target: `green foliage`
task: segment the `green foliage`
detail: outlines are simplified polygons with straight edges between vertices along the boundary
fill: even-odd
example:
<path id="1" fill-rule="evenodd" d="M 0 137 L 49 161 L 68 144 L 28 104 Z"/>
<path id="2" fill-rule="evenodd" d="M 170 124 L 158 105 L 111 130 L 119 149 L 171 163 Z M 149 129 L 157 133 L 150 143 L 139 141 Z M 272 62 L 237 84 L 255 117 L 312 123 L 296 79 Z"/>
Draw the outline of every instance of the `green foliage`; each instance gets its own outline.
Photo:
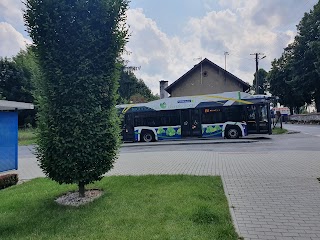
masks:
<path id="1" fill-rule="evenodd" d="M 89 187 L 104 189 L 106 193 L 92 203 L 77 208 L 60 206 L 52 200 L 68 191 L 74 191 L 77 186 L 63 185 L 59 187 L 56 183 L 43 178 L 35 179 L 14 187 L 0 191 L 0 239 L 7 240 L 23 240 L 28 239 L 37 240 L 41 239 L 52 240 L 61 239 L 65 240 L 84 239 L 104 240 L 109 239 L 155 239 L 230 240 L 238 240 L 231 218 L 227 200 L 224 193 L 221 178 L 217 176 L 183 176 L 179 175 L 171 176 L 167 175 L 157 176 L 119 176 L 107 177 Z"/>
<path id="2" fill-rule="evenodd" d="M 294 79 L 298 86 L 305 91 L 307 91 L 311 98 L 315 100 L 317 111 L 320 112 L 320 46 L 320 38 L 319 40 L 320 32 L 320 2 L 318 2 L 310 12 L 305 14 L 297 27 L 298 34 L 295 38 L 295 43 L 293 47 L 293 67 Z"/>
<path id="3" fill-rule="evenodd" d="M 269 85 L 267 80 L 267 76 L 268 72 L 261 68 L 261 69 L 258 70 L 258 76 L 259 88 L 259 92 L 256 94 L 266 94 L 266 93 L 269 89 Z M 256 74 L 255 72 L 254 77 L 253 84 L 251 88 L 251 90 L 255 92 L 256 90 Z"/>
<path id="4" fill-rule="evenodd" d="M 2 98 L 11 101 L 16 101 L 27 102 L 34 103 L 33 91 L 34 93 L 34 82 L 39 71 L 38 67 L 35 61 L 34 55 L 32 52 L 31 47 L 28 47 L 26 51 L 22 50 L 12 59 L 2 58 L 0 60 L 0 96 L 0 100 Z M 19 111 L 19 126 L 25 126 L 29 124 L 35 125 L 35 120 L 36 110 L 26 110 L 22 111 Z"/>
<path id="5" fill-rule="evenodd" d="M 142 79 L 137 79 L 137 78 L 134 73 L 135 69 L 131 69 L 131 68 L 126 66 L 124 62 L 122 62 L 121 67 L 121 71 L 119 85 L 119 93 L 120 97 L 118 101 L 119 105 L 121 103 L 129 103 L 146 102 L 159 99 L 159 97 L 155 95 L 153 95 L 151 91 L 146 85 L 143 81 Z"/>
<path id="6" fill-rule="evenodd" d="M 3 96 L 6 100 L 13 101 L 30 102 L 34 101 L 30 90 L 31 89 L 30 85 L 29 76 L 29 72 L 26 71 L 18 65 L 12 60 L 5 58 L 0 58 L 0 91 Z"/>
<path id="7" fill-rule="evenodd" d="M 24 129 L 19 129 L 18 134 L 18 144 L 21 145 L 32 145 L 36 144 L 36 133 L 35 135 L 36 129 L 30 128 L 26 128 Z"/>
<path id="8" fill-rule="evenodd" d="M 25 21 L 34 43 L 34 51 L 39 63 L 41 71 L 41 77 L 37 83 L 37 90 L 36 94 L 39 112 L 37 157 L 41 167 L 48 177 L 60 183 L 78 183 L 80 191 L 84 185 L 100 179 L 103 174 L 112 168 L 118 152 L 120 129 L 115 107 L 117 95 L 119 72 L 117 60 L 122 52 L 127 41 L 127 30 L 124 24 L 126 19 L 125 12 L 128 6 L 127 0 L 62 0 L 58 1 L 44 0 L 26 0 Z"/>
<path id="9" fill-rule="evenodd" d="M 17 184 L 18 182 L 18 175 L 16 174 L 7 174 L 5 175 L 1 175 L 0 178 L 0 189 L 3 189 Z"/>
<path id="10" fill-rule="evenodd" d="M 284 105 L 289 107 L 292 111 L 299 108 L 305 104 L 307 94 L 304 94 L 303 89 L 299 89 L 295 81 L 293 81 L 292 64 L 292 58 L 290 52 L 285 51 L 279 59 L 275 59 L 272 63 L 272 67 L 268 74 L 267 79 L 270 85 L 269 91 L 273 95 L 279 97 L 279 102 Z"/>
<path id="11" fill-rule="evenodd" d="M 283 134 L 287 133 L 289 131 L 283 128 L 275 127 L 272 129 L 272 134 L 276 135 Z"/>
<path id="12" fill-rule="evenodd" d="M 314 100 L 316 104 L 317 111 L 320 111 L 320 46 L 320 20 L 320 2 L 318 2 L 310 12 L 305 14 L 297 27 L 297 34 L 293 43 L 289 45 L 279 59 L 275 59 L 272 63 L 272 68 L 268 76 L 268 80 L 270 84 L 270 92 L 280 98 L 280 103 L 288 106 L 291 110 L 296 109 L 296 112 L 299 112 L 300 107 L 306 104 L 310 104 Z"/>

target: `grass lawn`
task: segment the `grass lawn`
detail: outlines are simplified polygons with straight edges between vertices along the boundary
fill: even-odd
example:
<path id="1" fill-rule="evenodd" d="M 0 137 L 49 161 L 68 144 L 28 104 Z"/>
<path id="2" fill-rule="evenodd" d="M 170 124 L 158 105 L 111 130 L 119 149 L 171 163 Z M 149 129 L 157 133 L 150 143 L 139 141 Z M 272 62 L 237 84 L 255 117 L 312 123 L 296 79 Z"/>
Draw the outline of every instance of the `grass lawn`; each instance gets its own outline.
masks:
<path id="1" fill-rule="evenodd" d="M 275 135 L 279 134 L 283 134 L 288 132 L 289 131 L 283 128 L 276 127 L 272 129 L 272 134 L 276 134 Z"/>
<path id="2" fill-rule="evenodd" d="M 29 128 L 25 129 L 19 129 L 18 134 L 18 141 L 19 145 L 31 145 L 35 144 L 36 137 L 35 134 L 35 129 Z"/>
<path id="3" fill-rule="evenodd" d="M 47 239 L 91 239 L 167 239 L 214 239 L 229 240 L 237 238 L 230 216 L 227 202 L 220 177 L 210 177 L 178 175 L 171 176 L 167 175 L 160 176 L 120 176 L 106 177 L 91 186 L 105 190 L 104 195 L 88 205 L 79 207 L 70 207 L 60 206 L 52 200 L 69 190 L 76 190 L 76 185 L 60 185 L 50 180 L 42 178 L 33 180 L 20 185 L 14 186 L 0 191 L 0 239 Z"/>

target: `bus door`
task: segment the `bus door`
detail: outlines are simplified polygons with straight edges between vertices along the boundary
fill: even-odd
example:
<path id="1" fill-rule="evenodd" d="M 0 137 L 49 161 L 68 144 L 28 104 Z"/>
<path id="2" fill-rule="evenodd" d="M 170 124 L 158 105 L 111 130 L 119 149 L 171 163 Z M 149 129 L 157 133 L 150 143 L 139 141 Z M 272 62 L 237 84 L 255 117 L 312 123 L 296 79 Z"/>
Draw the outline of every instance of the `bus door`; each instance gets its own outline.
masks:
<path id="1" fill-rule="evenodd" d="M 200 109 L 190 109 L 191 117 L 191 135 L 194 137 L 201 137 L 202 135 L 201 120 L 200 118 L 201 114 Z"/>
<path id="2" fill-rule="evenodd" d="M 196 137 L 201 136 L 202 132 L 201 133 L 200 110 L 198 109 L 185 109 L 181 110 L 181 136 L 184 137 Z"/>
<path id="3" fill-rule="evenodd" d="M 247 120 L 246 118 L 248 132 L 249 134 L 252 133 L 258 133 L 258 126 L 257 121 L 258 119 L 256 105 L 248 105 L 246 106 Z"/>
<path id="4" fill-rule="evenodd" d="M 133 142 L 135 140 L 134 135 L 134 118 L 133 113 L 128 113 L 126 114 L 125 114 L 123 127 L 122 130 L 123 141 L 129 141 Z"/>
<path id="5" fill-rule="evenodd" d="M 247 121 L 248 133 L 270 133 L 270 110 L 268 110 L 268 104 L 261 104 L 257 105 L 252 105 L 246 106 L 247 116 Z"/>
<path id="6" fill-rule="evenodd" d="M 257 110 L 257 114 L 258 118 L 257 122 L 258 128 L 258 133 L 268 133 L 270 134 L 269 130 L 271 125 L 270 118 L 270 111 L 269 104 L 262 104 L 256 106 Z"/>

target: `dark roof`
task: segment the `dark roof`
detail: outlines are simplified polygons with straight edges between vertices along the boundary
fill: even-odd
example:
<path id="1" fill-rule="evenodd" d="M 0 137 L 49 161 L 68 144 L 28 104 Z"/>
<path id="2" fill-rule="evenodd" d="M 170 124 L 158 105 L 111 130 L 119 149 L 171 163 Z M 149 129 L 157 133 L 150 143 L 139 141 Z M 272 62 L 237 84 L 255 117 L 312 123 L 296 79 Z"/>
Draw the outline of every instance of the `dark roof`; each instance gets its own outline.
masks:
<path id="1" fill-rule="evenodd" d="M 246 90 L 250 88 L 250 85 L 242 80 L 231 73 L 227 71 L 226 71 L 222 68 L 206 58 L 205 58 L 191 69 L 170 85 L 165 89 L 168 93 L 171 93 L 172 89 L 176 87 L 177 85 L 178 84 L 183 81 L 184 78 L 192 73 L 202 64 L 207 63 L 214 67 L 226 72 L 226 75 L 232 78 L 236 81 L 243 85 L 243 87 L 244 87 L 248 88 L 243 90 Z"/>

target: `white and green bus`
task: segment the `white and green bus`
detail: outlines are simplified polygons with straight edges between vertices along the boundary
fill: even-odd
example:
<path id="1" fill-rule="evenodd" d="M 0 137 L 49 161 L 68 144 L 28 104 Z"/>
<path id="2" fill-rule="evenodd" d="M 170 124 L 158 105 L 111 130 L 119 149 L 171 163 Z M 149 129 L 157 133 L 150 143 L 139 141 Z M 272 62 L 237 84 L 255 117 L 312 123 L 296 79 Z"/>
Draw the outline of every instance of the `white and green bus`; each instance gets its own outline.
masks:
<path id="1" fill-rule="evenodd" d="M 271 134 L 270 97 L 265 95 L 251 95 L 247 93 L 239 92 L 226 92 L 219 94 L 215 94 L 195 96 L 177 97 L 166 98 L 153 101 L 146 103 L 117 105 L 118 110 L 123 116 L 122 133 L 123 141 L 142 141 L 146 142 L 193 137 L 200 137 L 204 138 L 219 137 L 233 139 L 245 136 L 252 133 L 263 134 Z"/>

